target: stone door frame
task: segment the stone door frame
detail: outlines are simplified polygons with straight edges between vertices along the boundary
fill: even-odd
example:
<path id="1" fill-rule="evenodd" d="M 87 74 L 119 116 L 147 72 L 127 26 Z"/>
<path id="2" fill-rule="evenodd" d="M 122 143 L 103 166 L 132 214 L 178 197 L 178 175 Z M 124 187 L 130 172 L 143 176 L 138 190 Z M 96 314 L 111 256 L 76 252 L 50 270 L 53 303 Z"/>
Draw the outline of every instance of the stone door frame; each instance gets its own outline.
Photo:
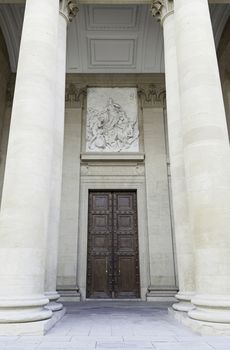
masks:
<path id="1" fill-rule="evenodd" d="M 82 300 L 86 299 L 87 264 L 87 246 L 88 224 L 88 210 L 89 190 L 137 190 L 137 205 L 138 227 L 139 252 L 140 270 L 140 295 L 142 300 L 146 300 L 147 289 L 150 283 L 150 277 L 149 266 L 150 266 L 148 238 L 146 210 L 146 193 L 144 180 L 140 179 L 139 181 L 134 179 L 127 181 L 127 177 L 124 181 L 124 177 L 120 176 L 121 177 L 108 177 L 103 183 L 99 178 L 82 179 L 81 183 L 80 198 L 80 204 L 81 202 L 79 217 L 80 217 L 79 224 L 77 267 L 77 281 L 80 291 Z"/>

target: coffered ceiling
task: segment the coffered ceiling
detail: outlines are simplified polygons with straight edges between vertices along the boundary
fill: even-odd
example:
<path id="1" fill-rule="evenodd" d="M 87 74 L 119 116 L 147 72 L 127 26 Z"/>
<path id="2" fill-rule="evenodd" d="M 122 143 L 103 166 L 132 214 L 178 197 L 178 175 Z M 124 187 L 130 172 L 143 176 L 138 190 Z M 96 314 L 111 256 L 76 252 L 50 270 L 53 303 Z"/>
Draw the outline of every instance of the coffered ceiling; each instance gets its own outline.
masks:
<path id="1" fill-rule="evenodd" d="M 67 72 L 72 73 L 146 73 L 159 73 L 164 72 L 164 60 L 162 28 L 151 15 L 149 11 L 149 5 L 119 5 L 115 6 L 105 5 L 80 5 L 80 10 L 78 15 L 71 24 L 68 29 L 67 68 Z M 16 71 L 24 9 L 24 5 L 17 5 L 0 5 L 0 23 L 7 45 L 9 53 L 12 71 Z M 218 45 L 225 24 L 230 14 L 230 5 L 223 5 L 210 5 L 211 14 L 216 45 Z"/>
<path id="2" fill-rule="evenodd" d="M 128 5 L 124 6 L 110 6 L 102 5 L 100 6 L 92 5 L 81 7 L 78 18 L 75 18 L 73 25 L 69 25 L 68 38 L 67 62 L 68 72 L 161 72 L 164 70 L 163 59 L 163 48 L 162 31 L 161 27 L 152 17 L 149 11 L 149 6 Z"/>

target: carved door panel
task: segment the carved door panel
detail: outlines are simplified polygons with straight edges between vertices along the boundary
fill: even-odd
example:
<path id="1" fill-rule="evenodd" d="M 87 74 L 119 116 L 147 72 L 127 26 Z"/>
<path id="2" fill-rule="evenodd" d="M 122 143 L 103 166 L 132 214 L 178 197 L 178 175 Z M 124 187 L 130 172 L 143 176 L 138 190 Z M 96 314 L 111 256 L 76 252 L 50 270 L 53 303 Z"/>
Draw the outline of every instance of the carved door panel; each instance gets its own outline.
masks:
<path id="1" fill-rule="evenodd" d="M 139 270 L 138 247 L 137 217 L 137 211 L 136 192 L 114 192 L 113 201 L 113 226 L 114 248 L 114 266 L 115 288 L 115 296 L 118 298 L 135 298 L 139 297 Z"/>
<path id="2" fill-rule="evenodd" d="M 118 191 L 98 192 L 89 192 L 88 250 L 87 279 L 87 297 L 92 298 L 135 298 L 139 297 L 139 272 L 138 249 L 137 216 L 136 191 L 122 192 Z"/>
<path id="3" fill-rule="evenodd" d="M 87 275 L 87 297 L 96 298 L 112 298 L 112 289 L 111 285 L 112 281 L 111 271 L 112 247 L 112 192 L 90 192 L 89 197 L 89 213 L 88 228 L 89 232 L 88 237 L 88 259 L 87 264 L 88 268 Z"/>

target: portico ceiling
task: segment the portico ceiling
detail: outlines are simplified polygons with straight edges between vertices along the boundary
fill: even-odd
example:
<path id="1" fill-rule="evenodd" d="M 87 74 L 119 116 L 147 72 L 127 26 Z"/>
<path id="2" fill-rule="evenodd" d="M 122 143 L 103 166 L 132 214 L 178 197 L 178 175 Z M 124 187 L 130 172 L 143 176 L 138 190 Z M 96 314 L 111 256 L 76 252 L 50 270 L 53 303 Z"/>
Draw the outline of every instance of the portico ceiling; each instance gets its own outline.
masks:
<path id="1" fill-rule="evenodd" d="M 67 72 L 72 73 L 149 73 L 159 73 L 164 72 L 164 61 L 162 28 L 151 15 L 149 11 L 149 5 L 119 5 L 115 6 L 105 5 L 94 5 L 80 5 L 80 10 L 78 15 L 68 29 Z M 0 4 L 0 23 L 6 42 L 8 49 L 12 72 L 16 71 L 20 41 L 24 10 L 24 5 L 10 4 L 6 5 Z M 223 4 L 219 5 L 210 5 L 211 14 L 216 45 L 218 46 L 221 35 L 230 13 L 230 5 Z"/>

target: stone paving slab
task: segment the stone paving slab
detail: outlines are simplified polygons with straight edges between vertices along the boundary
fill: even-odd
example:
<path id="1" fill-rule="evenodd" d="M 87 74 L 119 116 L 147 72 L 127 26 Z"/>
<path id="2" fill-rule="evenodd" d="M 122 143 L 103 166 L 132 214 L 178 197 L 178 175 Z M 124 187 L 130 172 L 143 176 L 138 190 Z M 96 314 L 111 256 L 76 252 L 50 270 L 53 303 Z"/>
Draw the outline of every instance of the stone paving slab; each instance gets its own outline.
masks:
<path id="1" fill-rule="evenodd" d="M 91 350 L 143 350 L 147 349 L 160 350 L 230 350 L 230 337 L 202 336 L 179 324 L 168 315 L 167 309 L 171 304 L 136 302 L 117 302 L 110 301 L 106 302 L 102 301 L 94 302 L 89 301 L 81 303 L 66 303 L 67 313 L 59 323 L 44 336 L 36 336 L 0 337 L 0 350 Z"/>

